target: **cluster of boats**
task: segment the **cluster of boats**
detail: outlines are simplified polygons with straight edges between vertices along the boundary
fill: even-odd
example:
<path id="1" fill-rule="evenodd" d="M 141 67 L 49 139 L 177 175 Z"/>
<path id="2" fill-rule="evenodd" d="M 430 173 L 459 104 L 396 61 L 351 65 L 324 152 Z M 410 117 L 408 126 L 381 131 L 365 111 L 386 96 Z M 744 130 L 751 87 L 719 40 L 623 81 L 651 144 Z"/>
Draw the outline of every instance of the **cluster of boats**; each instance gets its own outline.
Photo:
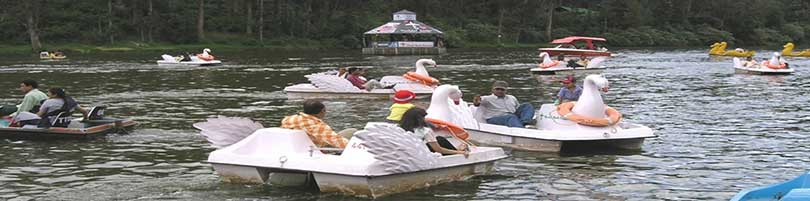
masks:
<path id="1" fill-rule="evenodd" d="M 426 119 L 448 125 L 450 129 L 434 130 L 441 136 L 447 137 L 453 145 L 472 144 L 468 158 L 458 154 L 443 156 L 430 152 L 420 139 L 393 124 L 382 122 L 370 122 L 350 139 L 347 147 L 341 150 L 317 148 L 303 131 L 275 128 L 264 128 L 259 124 L 245 118 L 217 117 L 194 125 L 213 144 L 220 147 L 209 155 L 208 161 L 225 181 L 240 183 L 269 183 L 279 186 L 317 186 L 321 192 L 335 192 L 353 195 L 376 197 L 428 187 L 437 184 L 460 180 L 492 171 L 495 161 L 508 157 L 500 147 L 530 151 L 559 153 L 581 149 L 626 150 L 640 150 L 645 139 L 655 137 L 653 130 L 646 126 L 625 121 L 616 110 L 606 106 L 600 94 L 608 89 L 608 80 L 600 75 L 588 75 L 583 83 L 583 92 L 578 101 L 565 110 L 553 104 L 544 104 L 536 112 L 536 124 L 528 127 L 510 127 L 487 123 L 482 117 L 482 111 L 462 99 L 463 95 L 458 86 L 440 83 L 428 74 L 427 68 L 436 66 L 436 62 L 429 59 L 421 59 L 416 62 L 414 71 L 383 77 L 380 82 L 390 87 L 368 91 L 360 89 L 334 72 L 315 73 L 305 76 L 310 82 L 286 87 L 283 91 L 291 98 L 316 98 L 321 99 L 390 97 L 398 90 L 411 90 L 420 96 L 431 97 Z M 591 124 L 587 122 L 605 122 L 602 124 Z"/>

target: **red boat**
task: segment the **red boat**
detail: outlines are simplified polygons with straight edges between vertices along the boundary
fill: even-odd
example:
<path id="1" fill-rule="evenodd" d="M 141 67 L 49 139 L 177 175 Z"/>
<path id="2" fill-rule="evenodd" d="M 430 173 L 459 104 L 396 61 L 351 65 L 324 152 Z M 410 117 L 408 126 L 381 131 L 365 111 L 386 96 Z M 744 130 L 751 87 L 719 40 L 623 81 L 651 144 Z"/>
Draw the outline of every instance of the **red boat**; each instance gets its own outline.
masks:
<path id="1" fill-rule="evenodd" d="M 605 56 L 610 57 L 611 55 L 604 46 L 600 47 L 594 44 L 594 41 L 602 42 L 606 42 L 606 39 L 602 38 L 592 37 L 571 36 L 559 39 L 556 39 L 551 42 L 553 44 L 560 44 L 553 48 L 539 48 L 540 52 L 547 52 L 551 57 L 556 56 L 562 54 L 568 57 L 581 57 L 579 56 L 596 57 Z"/>

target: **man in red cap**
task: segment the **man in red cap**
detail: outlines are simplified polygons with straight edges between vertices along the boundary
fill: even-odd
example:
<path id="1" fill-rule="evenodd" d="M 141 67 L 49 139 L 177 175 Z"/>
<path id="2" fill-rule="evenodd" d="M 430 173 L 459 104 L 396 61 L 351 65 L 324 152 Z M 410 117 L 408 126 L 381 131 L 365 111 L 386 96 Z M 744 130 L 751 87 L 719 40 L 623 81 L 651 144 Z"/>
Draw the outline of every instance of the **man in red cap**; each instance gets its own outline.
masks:
<path id="1" fill-rule="evenodd" d="M 395 93 L 393 100 L 394 104 L 390 108 L 390 115 L 385 119 L 395 122 L 399 122 L 406 111 L 414 107 L 414 105 L 410 102 L 416 97 L 415 93 L 408 90 L 400 90 Z"/>
<path id="2" fill-rule="evenodd" d="M 564 86 L 559 90 L 558 95 L 557 104 L 573 101 L 577 101 L 582 93 L 582 88 L 576 85 L 576 81 L 574 77 L 572 75 L 568 75 L 567 79 L 561 81 Z"/>

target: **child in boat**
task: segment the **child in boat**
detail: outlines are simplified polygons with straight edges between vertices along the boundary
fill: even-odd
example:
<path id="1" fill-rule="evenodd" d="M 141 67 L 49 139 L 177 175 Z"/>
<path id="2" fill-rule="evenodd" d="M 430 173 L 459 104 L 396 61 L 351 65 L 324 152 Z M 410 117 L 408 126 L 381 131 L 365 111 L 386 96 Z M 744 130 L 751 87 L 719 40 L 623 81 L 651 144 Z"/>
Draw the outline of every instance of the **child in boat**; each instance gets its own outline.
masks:
<path id="1" fill-rule="evenodd" d="M 758 67 L 758 63 L 750 56 L 746 58 L 746 62 L 742 65 L 745 67 L 751 68 L 752 67 Z"/>
<path id="2" fill-rule="evenodd" d="M 403 114 L 408 110 L 415 107 L 411 102 L 415 97 L 415 93 L 408 90 L 398 90 L 392 99 L 394 103 L 390 106 L 389 111 L 390 109 L 389 115 L 386 119 L 390 121 L 395 123 L 399 123 L 402 118 Z"/>
<path id="3" fill-rule="evenodd" d="M 425 142 L 431 152 L 439 153 L 443 155 L 462 154 L 466 157 L 469 157 L 469 152 L 466 146 L 463 144 L 457 148 L 450 143 L 446 138 L 440 136 L 436 136 L 425 120 L 427 113 L 424 109 L 417 107 L 413 107 L 404 113 L 399 125 L 406 131 L 412 132 L 412 133 Z"/>
<path id="4" fill-rule="evenodd" d="M 9 127 L 12 121 L 12 119 L 10 115 L 17 111 L 17 110 L 16 106 L 12 105 L 0 105 L 0 128 L 2 128 Z"/>
<path id="5" fill-rule="evenodd" d="M 589 61 L 585 55 L 582 55 L 580 58 L 580 60 L 576 62 L 576 63 L 582 67 L 584 67 L 588 65 L 590 61 Z"/>

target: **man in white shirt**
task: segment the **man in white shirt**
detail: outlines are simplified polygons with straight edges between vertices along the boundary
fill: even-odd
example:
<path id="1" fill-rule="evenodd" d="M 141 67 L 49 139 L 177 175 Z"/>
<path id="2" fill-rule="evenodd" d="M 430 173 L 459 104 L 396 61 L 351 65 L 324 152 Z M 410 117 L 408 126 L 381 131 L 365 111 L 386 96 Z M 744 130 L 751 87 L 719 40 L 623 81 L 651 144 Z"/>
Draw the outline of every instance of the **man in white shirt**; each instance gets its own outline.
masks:
<path id="1" fill-rule="evenodd" d="M 510 127 L 520 127 L 529 126 L 535 124 L 534 115 L 534 108 L 531 104 L 527 103 L 520 104 L 518 100 L 514 96 L 506 94 L 508 86 L 508 83 L 504 81 L 497 81 L 493 83 L 492 94 L 482 97 L 476 96 L 473 102 L 483 113 L 483 118 L 490 124 L 502 125 Z"/>

